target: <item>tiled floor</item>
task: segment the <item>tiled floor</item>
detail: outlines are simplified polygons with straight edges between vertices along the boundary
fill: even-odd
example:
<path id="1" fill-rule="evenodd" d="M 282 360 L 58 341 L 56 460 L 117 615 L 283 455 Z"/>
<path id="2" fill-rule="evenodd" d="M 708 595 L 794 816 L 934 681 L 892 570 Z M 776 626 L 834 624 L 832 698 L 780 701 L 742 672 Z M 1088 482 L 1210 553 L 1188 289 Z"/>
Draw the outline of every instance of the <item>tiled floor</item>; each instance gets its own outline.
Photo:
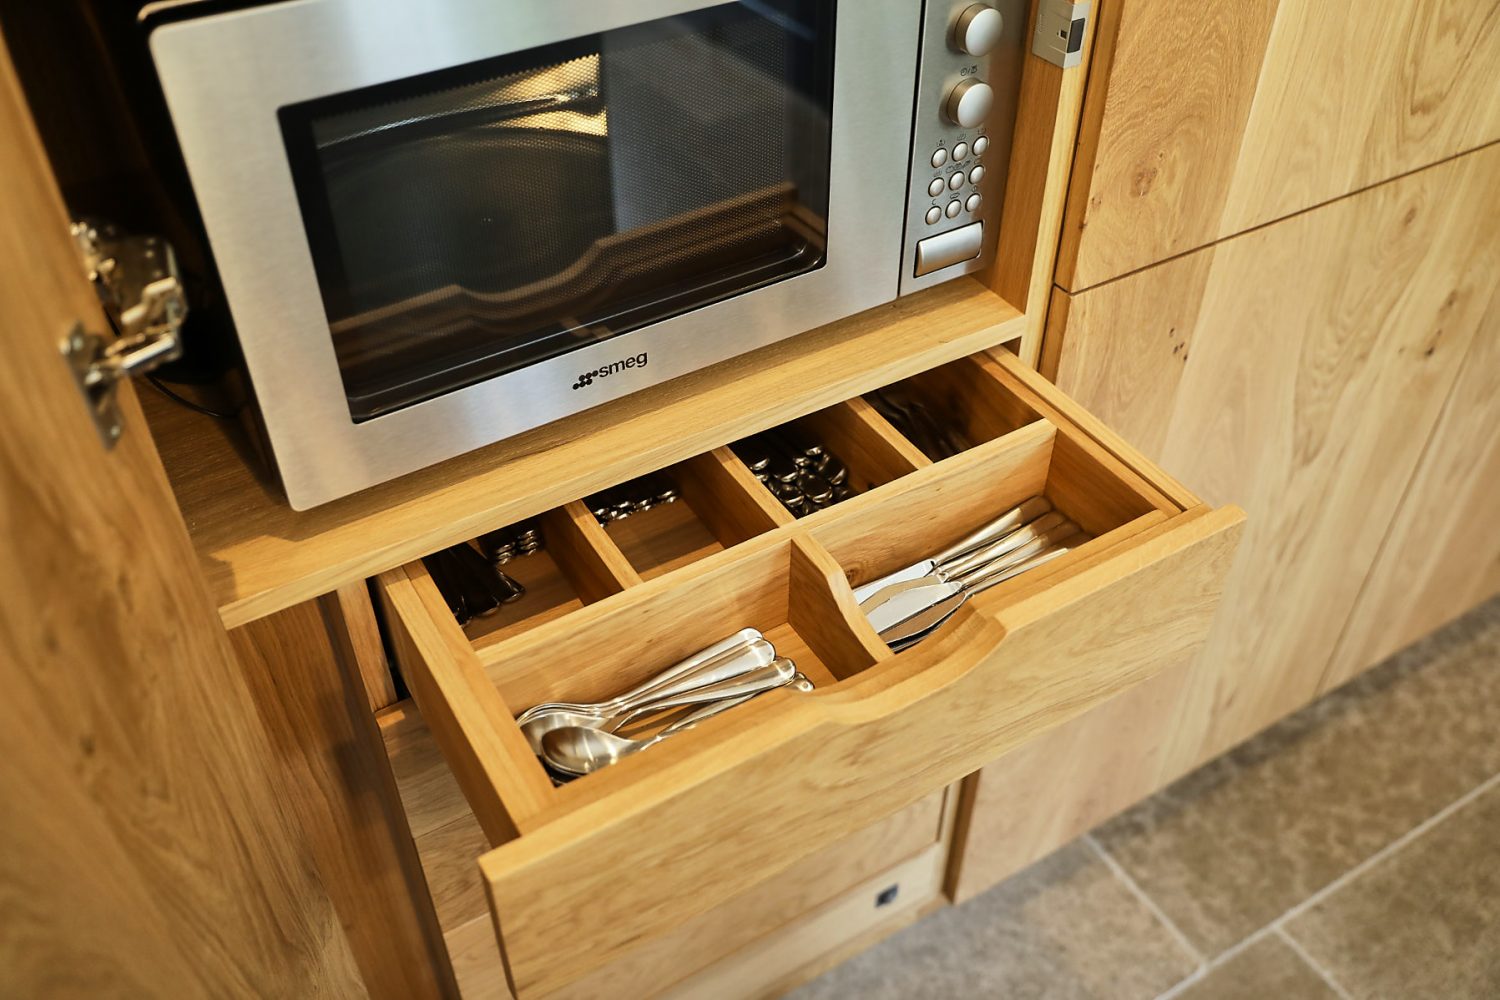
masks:
<path id="1" fill-rule="evenodd" d="M 990 998 L 1009 1000 L 1493 1000 L 1500 997 L 1500 605 L 1498 598 L 975 900 L 936 914 L 796 992 L 794 1000 L 904 1000 Z"/>

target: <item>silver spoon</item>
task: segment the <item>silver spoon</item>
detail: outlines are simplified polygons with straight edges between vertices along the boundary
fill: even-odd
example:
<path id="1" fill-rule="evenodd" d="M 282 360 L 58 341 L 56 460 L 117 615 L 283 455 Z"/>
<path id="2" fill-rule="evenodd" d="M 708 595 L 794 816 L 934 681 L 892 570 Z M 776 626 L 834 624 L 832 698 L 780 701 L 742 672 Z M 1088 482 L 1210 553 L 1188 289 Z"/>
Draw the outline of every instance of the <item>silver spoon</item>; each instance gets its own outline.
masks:
<path id="1" fill-rule="evenodd" d="M 712 660 L 667 685 L 650 688 L 632 697 L 580 707 L 574 710 L 549 707 L 527 713 L 518 720 L 521 729 L 533 751 L 540 755 L 543 737 L 547 732 L 564 727 L 580 727 L 603 728 L 606 721 L 723 684 L 737 681 L 758 670 L 771 666 L 777 660 L 774 647 L 763 639 L 758 639 L 733 654 Z M 712 699 L 698 698 L 676 704 L 693 704 Z"/>
<path id="2" fill-rule="evenodd" d="M 547 702 L 530 707 L 516 718 L 518 722 L 524 722 L 535 714 L 556 710 L 608 713 L 612 709 L 617 711 L 619 704 L 637 699 L 665 687 L 669 684 L 723 657 L 737 654 L 741 648 L 763 639 L 762 633 L 753 628 L 746 628 L 723 640 L 695 653 L 676 664 L 642 682 L 637 686 L 610 699 L 595 703 L 563 702 Z"/>
<path id="3" fill-rule="evenodd" d="M 636 720 L 673 709 L 704 704 L 745 694 L 752 694 L 790 684 L 799 675 L 793 662 L 786 658 L 779 658 L 766 666 L 755 669 L 735 678 L 691 690 L 672 697 L 656 699 L 608 718 L 595 728 L 608 732 L 616 732 Z"/>
<path id="4" fill-rule="evenodd" d="M 548 732 L 542 740 L 542 755 L 547 764 L 563 774 L 578 776 L 586 775 L 657 744 L 668 737 L 689 729 L 710 718 L 746 702 L 766 692 L 755 693 L 717 701 L 702 707 L 646 739 L 630 739 L 589 727 L 565 727 Z M 804 691 L 812 688 L 804 676 L 800 682 L 795 679 L 788 685 Z"/>

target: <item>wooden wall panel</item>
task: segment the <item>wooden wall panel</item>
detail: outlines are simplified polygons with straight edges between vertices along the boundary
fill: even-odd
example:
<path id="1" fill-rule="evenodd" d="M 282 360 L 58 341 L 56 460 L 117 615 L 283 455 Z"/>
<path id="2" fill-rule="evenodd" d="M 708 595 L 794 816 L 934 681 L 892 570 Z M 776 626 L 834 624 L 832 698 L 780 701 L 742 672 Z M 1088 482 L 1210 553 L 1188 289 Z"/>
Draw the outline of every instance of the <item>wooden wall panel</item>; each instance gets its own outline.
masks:
<path id="1" fill-rule="evenodd" d="M 1057 281 L 1064 289 L 1079 290 L 1500 139 L 1500 89 L 1493 84 L 1500 58 L 1500 3 L 1495 0 L 1399 0 L 1359 10 L 1318 0 L 1253 0 L 1184 6 L 1145 0 L 1116 0 L 1102 4 L 1098 48 L 1090 87 L 1065 222 Z"/>
<path id="2" fill-rule="evenodd" d="M 1500 591 L 1500 381 L 1500 280 L 1491 274 L 1488 306 L 1455 386 L 1346 629 L 1344 638 L 1325 674 L 1322 689 L 1332 688 Z"/>
<path id="3" fill-rule="evenodd" d="M 1187 755 L 1177 751 L 1171 739 L 1171 722 L 1190 692 L 1192 662 L 1181 663 L 1101 704 L 1081 717 L 1038 736 L 967 780 L 947 889 L 955 904 L 968 900 L 1091 829 L 1103 819 L 1130 806 L 1180 776 Z"/>
<path id="4" fill-rule="evenodd" d="M 1500 260 L 1500 147 L 1492 147 L 1074 297 L 1060 355 L 1058 385 L 1210 501 L 1244 505 L 1251 517 L 1220 615 L 1202 656 L 1199 700 L 1181 724 L 1203 727 L 1197 755 L 1209 757 L 1308 701 L 1321 689 L 1321 678 L 1489 304 Z M 1132 371 L 1178 368 L 1175 380 L 1159 375 L 1149 393 L 1134 393 L 1124 383 Z M 1129 367 L 1115 362 L 1126 354 L 1146 355 Z"/>
<path id="5" fill-rule="evenodd" d="M 1500 525 L 1492 515 L 1500 478 L 1500 344 L 1495 276 L 1500 266 L 1500 146 L 1494 146 L 1066 299 L 1061 344 L 1049 344 L 1059 386 L 1213 504 L 1240 502 L 1250 518 L 1208 645 L 1195 661 L 1164 673 L 987 767 L 973 780 L 962 862 L 950 883 L 961 899 L 972 895 L 1278 719 L 1412 637 L 1498 588 Z"/>

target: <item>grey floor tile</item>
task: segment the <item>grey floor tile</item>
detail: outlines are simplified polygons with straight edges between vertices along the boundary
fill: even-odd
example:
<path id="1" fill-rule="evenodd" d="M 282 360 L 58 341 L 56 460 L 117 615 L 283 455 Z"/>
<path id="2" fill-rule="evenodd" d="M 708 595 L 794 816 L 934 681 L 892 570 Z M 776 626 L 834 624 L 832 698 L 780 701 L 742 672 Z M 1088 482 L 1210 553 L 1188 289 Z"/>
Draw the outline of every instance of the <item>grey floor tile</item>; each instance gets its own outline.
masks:
<path id="1" fill-rule="evenodd" d="M 1280 937 L 1273 934 L 1265 936 L 1213 969 L 1203 979 L 1176 996 L 1178 1000 L 1338 1000 L 1338 993 Z"/>
<path id="2" fill-rule="evenodd" d="M 1087 846 L 1077 842 L 966 904 L 940 911 L 789 995 L 794 1000 L 964 1000 L 975 997 L 1021 1000 L 1149 1000 L 1191 973 L 1196 963 L 1161 924 Z"/>
<path id="3" fill-rule="evenodd" d="M 1496 599 L 1099 828 L 1097 838 L 1200 950 L 1210 956 L 1225 951 L 1500 770 L 1500 602 Z"/>
<path id="4" fill-rule="evenodd" d="M 1287 923 L 1287 932 L 1354 997 L 1387 1000 L 1436 997 L 1445 1000 L 1493 1000 L 1500 995 L 1500 785 L 1494 787 L 1330 894 L 1325 900 Z"/>

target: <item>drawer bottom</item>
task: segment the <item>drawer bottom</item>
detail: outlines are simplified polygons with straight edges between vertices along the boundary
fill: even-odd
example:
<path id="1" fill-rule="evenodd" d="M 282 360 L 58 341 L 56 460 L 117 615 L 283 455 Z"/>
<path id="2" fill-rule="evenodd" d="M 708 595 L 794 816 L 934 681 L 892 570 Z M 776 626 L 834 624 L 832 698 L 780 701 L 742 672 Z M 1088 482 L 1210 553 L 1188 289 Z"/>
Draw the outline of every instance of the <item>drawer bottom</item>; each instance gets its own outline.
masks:
<path id="1" fill-rule="evenodd" d="M 552 994 L 565 1000 L 669 998 L 673 1000 L 743 1000 L 776 996 L 945 902 L 942 892 L 957 796 L 955 786 L 939 791 L 824 850 L 674 930 L 650 940 Z M 380 726 L 464 1000 L 507 1000 L 511 997 L 477 862 L 489 844 L 415 706 L 405 701 L 379 714 Z"/>

